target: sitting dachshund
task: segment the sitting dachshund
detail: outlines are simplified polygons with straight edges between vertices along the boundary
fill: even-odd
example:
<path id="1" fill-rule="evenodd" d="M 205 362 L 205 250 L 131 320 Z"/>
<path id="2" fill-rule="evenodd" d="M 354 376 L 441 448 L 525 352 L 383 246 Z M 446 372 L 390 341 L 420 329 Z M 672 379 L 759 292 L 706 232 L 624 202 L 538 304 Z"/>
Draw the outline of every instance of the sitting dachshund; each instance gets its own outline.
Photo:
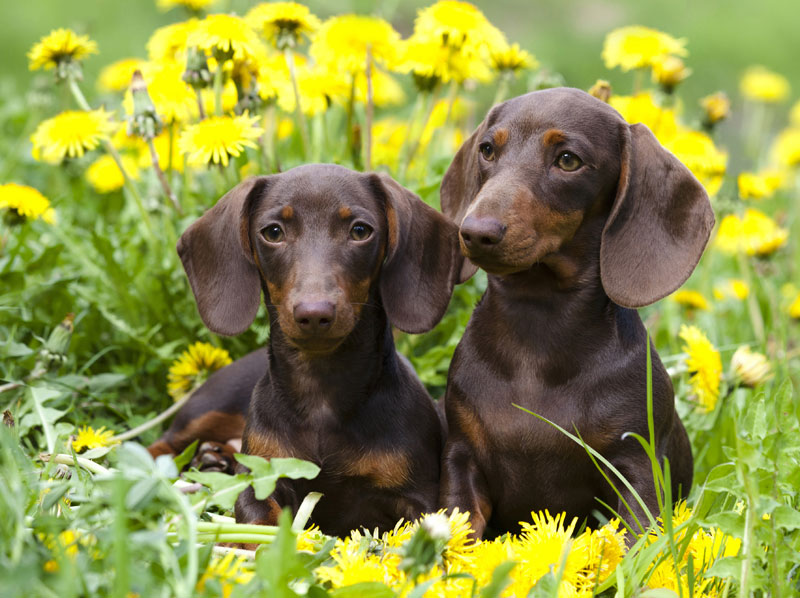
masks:
<path id="1" fill-rule="evenodd" d="M 661 146 L 645 125 L 628 125 L 613 108 L 579 90 L 562 88 L 533 92 L 496 105 L 456 155 L 441 183 L 442 210 L 460 226 L 461 250 L 468 259 L 463 274 L 469 276 L 477 265 L 488 273 L 488 285 L 455 352 L 449 373 L 445 402 L 448 431 L 443 458 L 441 500 L 444 506 L 470 511 L 474 532 L 515 530 L 535 510 L 546 509 L 586 519 L 604 508 L 600 500 L 632 523 L 632 517 L 581 446 L 550 425 L 517 409 L 515 403 L 582 437 L 626 477 L 652 513 L 659 513 L 651 463 L 638 441 L 624 434 L 632 431 L 648 439 L 646 379 L 646 331 L 635 308 L 655 302 L 678 288 L 695 269 L 715 220 L 706 192 L 687 168 Z M 687 433 L 675 412 L 672 384 L 655 351 L 651 349 L 655 448 L 658 458 L 670 462 L 673 499 L 689 493 L 693 464 Z M 614 474 L 608 474 L 643 524 L 643 511 Z"/>
<path id="2" fill-rule="evenodd" d="M 263 364 L 251 398 L 243 433 L 243 453 L 265 457 L 294 457 L 312 461 L 322 468 L 315 480 L 279 480 L 275 493 L 266 500 L 256 500 L 252 489 L 244 490 L 235 506 L 237 522 L 275 524 L 281 506 L 296 509 L 309 491 L 324 493 L 311 518 L 325 533 L 342 536 L 359 527 L 391 529 L 400 518 L 410 519 L 437 507 L 443 426 L 430 397 L 408 363 L 396 354 L 390 324 L 413 334 L 431 329 L 444 314 L 462 265 L 456 225 L 385 175 L 357 173 L 335 165 L 306 165 L 278 175 L 251 178 L 238 185 L 184 232 L 177 247 L 204 323 L 218 334 L 235 335 L 247 329 L 255 318 L 263 291 L 270 323 L 270 337 L 266 352 L 251 354 L 212 376 L 205 386 L 236 378 L 223 373 L 230 368 L 240 367 L 241 394 L 222 387 L 219 408 L 235 405 L 253 379 L 253 369 Z M 202 392 L 208 399 L 208 422 L 214 422 L 213 391 Z M 213 439 L 225 443 L 234 430 L 230 427 Z"/>

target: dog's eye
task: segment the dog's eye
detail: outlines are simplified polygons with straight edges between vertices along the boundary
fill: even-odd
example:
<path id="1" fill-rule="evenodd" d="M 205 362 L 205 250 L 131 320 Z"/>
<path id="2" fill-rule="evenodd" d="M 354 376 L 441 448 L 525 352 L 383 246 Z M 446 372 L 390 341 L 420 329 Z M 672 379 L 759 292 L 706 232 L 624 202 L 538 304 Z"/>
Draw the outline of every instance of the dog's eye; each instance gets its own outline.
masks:
<path id="1" fill-rule="evenodd" d="M 494 152 L 494 148 L 491 143 L 485 142 L 479 145 L 479 150 L 483 158 L 488 161 L 492 161 L 495 156 Z"/>
<path id="2" fill-rule="evenodd" d="M 261 234 L 266 241 L 272 243 L 278 243 L 284 240 L 284 231 L 280 226 L 276 224 L 272 224 L 267 226 L 261 230 Z"/>
<path id="3" fill-rule="evenodd" d="M 561 169 L 568 172 L 575 171 L 583 165 L 582 160 L 576 155 L 570 152 L 562 152 L 558 157 L 556 164 Z"/>
<path id="4" fill-rule="evenodd" d="M 364 223 L 359 222 L 353 225 L 350 230 L 350 236 L 353 240 L 358 241 L 364 241 L 368 239 L 372 234 L 373 230 L 370 226 Z"/>

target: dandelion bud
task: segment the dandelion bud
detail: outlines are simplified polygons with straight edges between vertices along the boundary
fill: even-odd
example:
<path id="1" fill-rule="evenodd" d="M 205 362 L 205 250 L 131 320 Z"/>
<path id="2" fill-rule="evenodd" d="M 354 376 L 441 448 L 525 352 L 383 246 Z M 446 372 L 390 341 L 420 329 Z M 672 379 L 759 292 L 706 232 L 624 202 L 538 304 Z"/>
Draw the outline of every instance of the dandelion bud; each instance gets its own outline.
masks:
<path id="1" fill-rule="evenodd" d="M 201 89 L 210 86 L 213 78 L 208 66 L 206 55 L 196 47 L 190 47 L 187 52 L 186 69 L 182 76 L 183 81 L 195 89 Z"/>
<path id="2" fill-rule="evenodd" d="M 730 101 L 724 92 L 717 92 L 701 99 L 700 102 L 705 111 L 704 126 L 710 129 L 719 122 L 730 116 Z"/>
<path id="3" fill-rule="evenodd" d="M 441 563 L 442 559 L 442 553 L 450 537 L 450 527 L 448 519 L 443 513 L 436 513 L 427 516 L 422 520 L 416 532 L 402 548 L 402 560 L 398 568 L 406 572 L 410 579 L 414 579 L 427 573 L 433 567 Z"/>
<path id="4" fill-rule="evenodd" d="M 130 135 L 137 135 L 147 140 L 151 139 L 158 135 L 162 127 L 161 119 L 159 118 L 154 105 L 148 93 L 146 84 L 140 70 L 136 70 L 133 75 L 131 86 L 134 107 L 133 114 L 129 120 L 128 125 L 128 130 Z"/>
<path id="5" fill-rule="evenodd" d="M 608 103 L 612 93 L 612 89 L 610 83 L 607 81 L 599 78 L 594 85 L 587 92 L 594 97 L 606 103 Z"/>
<path id="6" fill-rule="evenodd" d="M 675 56 L 668 55 L 659 60 L 654 62 L 652 66 L 652 77 L 654 82 L 658 83 L 667 94 L 671 94 L 677 85 L 691 74 L 691 70 L 686 67 L 682 59 Z"/>
<path id="7" fill-rule="evenodd" d="M 39 376 L 48 370 L 59 367 L 67 361 L 67 353 L 74 327 L 74 314 L 69 313 L 59 325 L 54 328 L 41 350 L 33 371 Z"/>
<path id="8" fill-rule="evenodd" d="M 749 387 L 754 387 L 771 377 L 771 367 L 765 355 L 752 351 L 746 346 L 742 346 L 737 349 L 732 358 L 731 363 L 731 372 L 736 382 Z"/>

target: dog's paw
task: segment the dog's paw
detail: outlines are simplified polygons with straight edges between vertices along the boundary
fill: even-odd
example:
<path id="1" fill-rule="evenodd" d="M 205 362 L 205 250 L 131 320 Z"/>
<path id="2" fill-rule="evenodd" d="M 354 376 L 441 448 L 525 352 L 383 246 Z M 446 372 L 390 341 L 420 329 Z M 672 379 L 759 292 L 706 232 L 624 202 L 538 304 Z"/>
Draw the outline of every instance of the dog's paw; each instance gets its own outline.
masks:
<path id="1" fill-rule="evenodd" d="M 235 451 L 233 447 L 228 444 L 206 441 L 201 444 L 191 462 L 190 466 L 201 471 L 210 472 L 234 473 L 234 469 L 236 462 L 233 456 Z"/>

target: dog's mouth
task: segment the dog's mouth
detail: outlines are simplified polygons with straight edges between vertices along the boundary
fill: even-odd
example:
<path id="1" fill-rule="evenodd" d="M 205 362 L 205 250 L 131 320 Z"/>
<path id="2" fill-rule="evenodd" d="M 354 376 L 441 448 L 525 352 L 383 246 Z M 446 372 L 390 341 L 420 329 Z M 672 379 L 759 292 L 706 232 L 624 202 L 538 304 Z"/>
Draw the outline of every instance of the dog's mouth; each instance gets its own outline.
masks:
<path id="1" fill-rule="evenodd" d="M 512 274 L 524 271 L 533 266 L 536 262 L 535 256 L 530 255 L 526 252 L 509 255 L 507 252 L 499 251 L 473 251 L 465 250 L 462 246 L 462 254 L 466 257 L 474 264 L 488 273 L 494 275 L 505 275 Z"/>
<path id="2" fill-rule="evenodd" d="M 301 352 L 314 356 L 321 356 L 329 354 L 335 351 L 345 340 L 346 336 L 328 337 L 313 336 L 315 337 L 304 336 L 290 337 L 286 336 L 289 343 Z"/>

